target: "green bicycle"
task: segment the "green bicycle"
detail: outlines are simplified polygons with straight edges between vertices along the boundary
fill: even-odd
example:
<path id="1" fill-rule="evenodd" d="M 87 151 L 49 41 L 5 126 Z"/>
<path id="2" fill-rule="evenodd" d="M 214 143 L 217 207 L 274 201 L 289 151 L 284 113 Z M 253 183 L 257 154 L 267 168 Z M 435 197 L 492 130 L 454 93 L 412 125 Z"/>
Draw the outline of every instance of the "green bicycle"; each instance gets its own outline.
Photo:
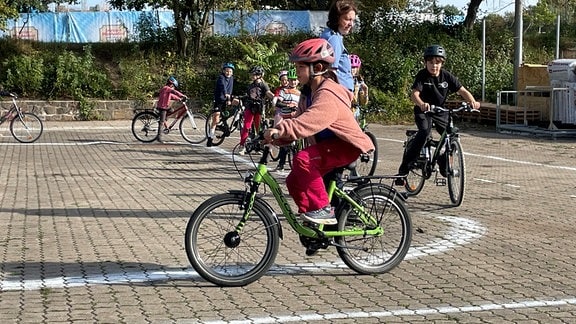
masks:
<path id="1" fill-rule="evenodd" d="M 387 177 L 362 177 L 353 179 L 355 186 L 347 191 L 337 188 L 335 179 L 331 181 L 327 191 L 330 197 L 335 195 L 341 199 L 335 210 L 338 220 L 338 225 L 325 226 L 302 222 L 292 210 L 277 181 L 268 171 L 269 145 L 262 146 L 258 140 L 250 143 L 263 153 L 255 170 L 247 173 L 244 179 L 247 187 L 245 191 L 235 190 L 209 198 L 196 209 L 188 221 L 185 234 L 185 246 L 188 259 L 198 274 L 206 280 L 219 286 L 242 286 L 252 283 L 264 275 L 273 264 L 279 249 L 279 241 L 283 236 L 282 222 L 258 190 L 263 183 L 270 189 L 290 227 L 299 234 L 302 245 L 313 251 L 335 245 L 339 256 L 348 267 L 360 274 L 381 274 L 390 271 L 404 259 L 410 246 L 412 235 L 412 224 L 410 215 L 400 194 L 390 186 L 381 183 Z M 379 179 L 380 183 L 373 182 Z"/>

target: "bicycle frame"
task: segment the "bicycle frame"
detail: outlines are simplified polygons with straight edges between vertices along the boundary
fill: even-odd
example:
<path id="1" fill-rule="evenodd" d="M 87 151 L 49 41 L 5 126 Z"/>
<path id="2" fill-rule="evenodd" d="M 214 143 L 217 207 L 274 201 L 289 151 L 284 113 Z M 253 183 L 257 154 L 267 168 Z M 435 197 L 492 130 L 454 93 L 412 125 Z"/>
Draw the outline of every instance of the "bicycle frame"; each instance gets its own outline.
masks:
<path id="1" fill-rule="evenodd" d="M 189 108 L 185 102 L 182 102 L 182 105 L 178 108 L 173 111 L 168 111 L 167 116 L 166 114 L 167 118 L 174 116 L 172 115 L 176 115 L 176 116 L 169 126 L 168 126 L 166 122 L 165 123 L 164 127 L 170 129 L 180 120 L 181 120 L 184 115 L 188 115 L 194 127 L 196 128 L 197 126 L 195 123 L 192 112 L 190 112 Z"/>
<path id="2" fill-rule="evenodd" d="M 450 153 L 450 141 L 452 137 L 458 137 L 458 133 L 453 124 L 453 114 L 452 110 L 448 110 L 448 120 L 443 132 L 442 132 L 438 141 L 430 140 L 427 143 L 428 149 L 431 147 L 435 147 L 434 154 L 431 155 L 430 162 L 432 166 L 436 164 L 440 155 L 441 149 L 443 146 L 445 151 L 441 154 L 446 154 Z"/>
<path id="3" fill-rule="evenodd" d="M 242 116 L 240 115 L 244 112 L 242 100 L 238 105 L 232 106 L 231 105 L 232 109 L 231 109 L 229 114 L 225 115 L 221 112 L 220 115 L 221 121 L 225 124 L 228 129 L 228 130 L 232 129 L 233 124 L 235 121 L 239 121 L 242 120 Z M 232 122 L 228 123 L 228 121 L 230 118 Z M 239 125 L 240 128 L 244 125 Z"/>
<path id="4" fill-rule="evenodd" d="M 5 121 L 10 120 L 16 117 L 17 115 L 21 120 L 22 118 L 22 112 L 20 108 L 17 105 L 16 101 L 14 97 L 11 98 L 12 104 L 10 108 L 0 119 L 0 125 L 4 123 Z"/>
<path id="5" fill-rule="evenodd" d="M 365 229 L 338 231 L 323 231 L 324 225 L 319 224 L 317 229 L 305 226 L 298 221 L 297 217 L 290 206 L 277 181 L 268 171 L 267 166 L 267 161 L 269 153 L 269 148 L 265 146 L 263 154 L 254 174 L 245 177 L 245 182 L 249 184 L 246 200 L 247 204 L 242 219 L 236 227 L 236 232 L 241 232 L 244 225 L 248 220 L 260 185 L 264 183 L 270 188 L 272 193 L 291 227 L 299 234 L 311 238 L 321 238 L 341 236 L 383 235 L 383 230 L 379 225 L 372 229 Z M 377 220 L 372 216 L 365 212 L 364 208 L 356 202 L 345 192 L 337 187 L 335 180 L 331 180 L 327 191 L 330 200 L 335 195 L 351 205 L 358 213 L 358 217 L 366 224 L 378 224 Z"/>

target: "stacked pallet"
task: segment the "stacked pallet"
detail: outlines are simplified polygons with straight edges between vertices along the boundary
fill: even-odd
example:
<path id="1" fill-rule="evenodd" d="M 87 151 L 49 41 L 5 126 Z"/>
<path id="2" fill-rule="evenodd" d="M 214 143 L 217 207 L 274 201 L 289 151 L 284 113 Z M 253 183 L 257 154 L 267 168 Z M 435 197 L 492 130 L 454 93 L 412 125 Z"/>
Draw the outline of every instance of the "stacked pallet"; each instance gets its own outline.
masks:
<path id="1" fill-rule="evenodd" d="M 531 109 L 522 107 L 505 105 L 501 105 L 499 111 L 500 123 L 505 124 L 520 124 L 542 121 L 542 111 L 538 109 Z M 496 122 L 498 114 L 498 110 L 496 104 L 488 103 L 482 103 L 480 111 L 480 120 L 488 122 Z"/>
<path id="2" fill-rule="evenodd" d="M 514 106 L 504 105 L 500 105 L 500 123 L 507 124 L 523 124 L 525 121 L 529 123 L 541 121 L 543 116 L 541 110 L 537 109 L 532 109 Z M 480 112 L 459 112 L 458 115 L 463 120 L 473 122 L 482 122 L 495 123 L 497 120 L 497 109 L 496 104 L 481 102 Z M 461 101 L 447 101 L 445 105 L 448 108 L 457 108 L 461 103 Z"/>

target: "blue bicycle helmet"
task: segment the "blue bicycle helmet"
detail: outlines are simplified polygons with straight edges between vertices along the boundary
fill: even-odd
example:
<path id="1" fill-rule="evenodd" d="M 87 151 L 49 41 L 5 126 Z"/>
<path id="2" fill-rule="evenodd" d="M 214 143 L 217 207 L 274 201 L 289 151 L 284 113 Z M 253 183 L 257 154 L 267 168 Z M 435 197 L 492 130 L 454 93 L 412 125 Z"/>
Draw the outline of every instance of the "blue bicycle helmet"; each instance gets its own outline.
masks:
<path id="1" fill-rule="evenodd" d="M 235 68 L 234 64 L 230 62 L 227 62 L 222 65 L 222 69 L 229 68 L 233 70 L 235 70 Z"/>
<path id="2" fill-rule="evenodd" d="M 177 80 L 174 76 L 170 76 L 167 81 L 167 83 L 173 84 L 175 88 L 177 88 L 179 84 Z"/>

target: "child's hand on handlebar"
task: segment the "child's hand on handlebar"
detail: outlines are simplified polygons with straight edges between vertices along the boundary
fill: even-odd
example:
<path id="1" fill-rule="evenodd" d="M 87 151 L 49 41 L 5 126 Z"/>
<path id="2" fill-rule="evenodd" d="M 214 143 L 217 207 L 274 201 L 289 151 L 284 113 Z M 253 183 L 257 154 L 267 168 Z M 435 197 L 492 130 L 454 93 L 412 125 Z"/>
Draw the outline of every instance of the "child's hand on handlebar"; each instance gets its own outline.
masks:
<path id="1" fill-rule="evenodd" d="M 480 109 L 480 102 L 476 101 L 473 101 L 468 104 L 474 109 Z"/>
<path id="2" fill-rule="evenodd" d="M 431 106 L 430 105 L 429 103 L 424 102 L 420 105 L 419 106 L 422 112 L 430 111 Z"/>
<path id="3" fill-rule="evenodd" d="M 278 138 L 279 132 L 277 129 L 273 128 L 269 128 L 264 131 L 264 142 L 267 143 L 272 143 L 273 141 L 274 140 Z"/>

